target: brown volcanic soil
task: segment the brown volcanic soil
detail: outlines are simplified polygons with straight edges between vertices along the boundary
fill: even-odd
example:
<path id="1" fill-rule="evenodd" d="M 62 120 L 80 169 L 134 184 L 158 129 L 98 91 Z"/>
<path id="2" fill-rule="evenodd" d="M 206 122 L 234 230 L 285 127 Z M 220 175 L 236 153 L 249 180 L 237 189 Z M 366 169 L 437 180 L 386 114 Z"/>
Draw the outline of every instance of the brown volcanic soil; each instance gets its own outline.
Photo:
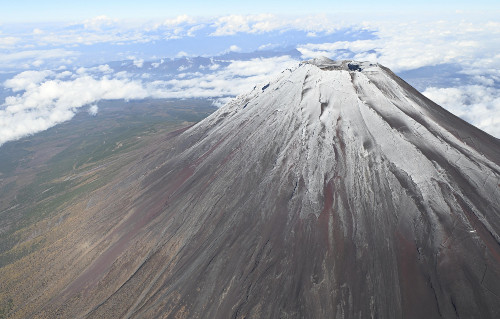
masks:
<path id="1" fill-rule="evenodd" d="M 131 165 L 136 165 L 147 152 L 167 137 L 176 135 L 170 132 L 190 124 L 188 120 L 199 120 L 214 110 L 209 101 L 165 101 L 103 102 L 96 119 L 81 113 L 71 121 L 40 134 L 4 145 L 0 150 L 2 178 L 0 182 L 0 224 L 3 228 L 0 233 L 0 318 L 8 312 L 12 317 L 25 318 L 39 309 L 57 295 L 75 278 L 82 272 L 86 264 L 100 252 L 94 243 L 102 241 L 105 235 L 113 230 L 123 216 L 100 214 L 100 208 L 119 209 L 126 206 L 134 192 L 134 180 L 129 180 Z M 117 189 L 128 189 L 114 196 Z M 113 203 L 123 197 L 125 202 Z M 109 236 L 105 240 L 115 241 Z"/>
<path id="2" fill-rule="evenodd" d="M 263 87 L 238 98 L 193 127 L 151 136 L 149 142 L 125 153 L 105 170 L 110 178 L 103 186 L 75 199 L 64 211 L 65 218 L 45 234 L 42 248 L 1 269 L 3 299 L 15 295 L 13 317 L 54 318 L 371 318 L 496 318 L 500 313 L 500 194 L 499 141 L 454 117 L 402 84 L 400 79 L 384 68 L 366 72 L 326 61 L 327 66 L 306 64 Z M 466 144 L 467 137 L 483 143 L 482 147 Z M 332 80 L 335 89 L 324 90 Z"/>

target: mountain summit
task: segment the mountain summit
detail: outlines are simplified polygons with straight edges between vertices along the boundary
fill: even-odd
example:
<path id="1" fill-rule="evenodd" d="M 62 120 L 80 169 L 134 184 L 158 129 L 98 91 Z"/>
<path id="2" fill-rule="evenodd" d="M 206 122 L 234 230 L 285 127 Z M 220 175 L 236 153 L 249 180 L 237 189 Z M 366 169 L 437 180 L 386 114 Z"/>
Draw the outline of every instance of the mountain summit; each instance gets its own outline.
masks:
<path id="1" fill-rule="evenodd" d="M 65 257 L 67 250 L 54 251 L 46 261 L 63 260 L 67 263 L 43 290 L 49 297 L 39 297 L 32 313 L 42 316 L 60 315 L 64 317 L 183 318 L 497 318 L 500 314 L 500 141 L 464 122 L 426 98 L 383 66 L 366 62 L 346 61 L 338 62 L 323 58 L 304 62 L 270 82 L 236 98 L 196 125 L 169 135 L 148 150 L 120 181 L 93 194 L 78 219 L 82 227 L 63 238 L 78 258 Z"/>

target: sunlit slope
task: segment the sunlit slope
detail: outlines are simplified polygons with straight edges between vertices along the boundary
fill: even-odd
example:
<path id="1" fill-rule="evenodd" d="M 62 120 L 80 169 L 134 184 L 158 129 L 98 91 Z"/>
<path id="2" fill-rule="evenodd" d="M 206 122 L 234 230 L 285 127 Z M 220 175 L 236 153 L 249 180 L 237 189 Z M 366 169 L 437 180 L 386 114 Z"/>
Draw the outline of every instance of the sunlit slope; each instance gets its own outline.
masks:
<path id="1" fill-rule="evenodd" d="M 3 268 L 13 300 L 4 299 L 14 316 L 52 317 L 123 318 L 415 318 L 464 317 L 497 318 L 500 310 L 500 142 L 434 104 L 383 66 L 364 62 L 318 59 L 301 64 L 225 105 L 196 125 L 168 133 L 155 134 L 150 141 L 117 158 L 130 160 L 110 167 L 111 180 L 66 209 L 67 217 L 44 237 L 54 238 L 15 264 Z"/>
<path id="2" fill-rule="evenodd" d="M 102 102 L 98 116 L 92 117 L 85 113 L 80 113 L 71 121 L 34 136 L 3 145 L 0 150 L 0 275 L 2 283 L 0 290 L 0 316 L 21 308 L 20 316 L 32 306 L 38 306 L 37 302 L 27 302 L 37 295 L 51 297 L 45 290 L 48 281 L 58 283 L 51 276 L 60 276 L 60 272 L 53 273 L 49 270 L 58 266 L 73 267 L 65 258 L 68 251 L 79 251 L 65 242 L 63 238 L 83 225 L 73 225 L 75 219 L 87 205 L 93 205 L 89 201 L 92 193 L 116 181 L 125 168 L 140 157 L 145 146 L 153 143 L 155 137 L 198 121 L 214 110 L 208 101 L 197 100 L 185 101 L 152 101 Z M 46 250 L 58 242 L 64 246 Z"/>

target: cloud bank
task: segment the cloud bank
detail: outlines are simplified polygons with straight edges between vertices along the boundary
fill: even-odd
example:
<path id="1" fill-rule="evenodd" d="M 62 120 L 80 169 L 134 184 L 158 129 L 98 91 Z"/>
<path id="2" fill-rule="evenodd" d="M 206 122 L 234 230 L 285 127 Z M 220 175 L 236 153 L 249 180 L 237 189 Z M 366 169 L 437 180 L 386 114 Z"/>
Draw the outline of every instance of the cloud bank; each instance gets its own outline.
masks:
<path id="1" fill-rule="evenodd" d="M 475 70 L 484 73 L 489 73 L 492 68 L 500 69 L 500 54 L 491 55 L 500 45 L 500 23 L 489 21 L 474 23 L 464 21 L 444 20 L 424 22 L 420 21 L 394 23 L 390 22 L 364 22 L 362 27 L 374 31 L 376 38 L 365 40 L 328 42 L 329 43 L 310 43 L 298 46 L 298 50 L 307 58 L 326 56 L 336 59 L 349 58 L 382 63 L 396 72 L 427 66 L 449 63 L 457 63 L 470 70 Z"/>
<path id="2" fill-rule="evenodd" d="M 80 107 L 94 103 L 102 99 L 141 99 L 148 96 L 148 92 L 142 87 L 141 83 L 120 79 L 110 79 L 105 76 L 97 79 L 89 75 L 83 75 L 71 80 L 63 80 L 55 78 L 48 72 L 38 72 L 31 71 L 22 73 L 12 79 L 5 82 L 4 86 L 11 89 L 15 92 L 22 91 L 21 94 L 7 97 L 0 109 L 0 145 L 8 141 L 16 139 L 45 130 L 55 125 L 71 119 Z M 97 107 L 90 106 L 89 113 L 97 113 Z M 28 79 L 34 80 L 30 83 Z"/>
<path id="3" fill-rule="evenodd" d="M 226 99 L 247 91 L 257 84 L 275 76 L 285 68 L 296 64 L 295 60 L 285 56 L 276 58 L 260 59 L 254 59 L 246 61 L 234 61 L 225 68 L 210 74 L 192 73 L 181 73 L 177 78 L 166 81 L 159 80 L 145 83 L 142 79 L 135 79 L 125 72 L 121 72 L 110 74 L 110 68 L 106 65 L 87 69 L 81 68 L 73 72 L 66 71 L 59 73 L 52 71 L 25 71 L 4 82 L 4 86 L 18 95 L 8 96 L 0 107 L 0 144 L 42 131 L 60 123 L 70 120 L 80 108 L 88 106 L 87 112 L 91 115 L 96 115 L 98 111 L 97 103 L 101 100 L 115 100 L 122 99 L 127 100 L 151 98 L 201 98 Z"/>
<path id="4" fill-rule="evenodd" d="M 68 25 L 34 25 L 25 30 L 0 25 L 0 49 L 5 49 L 5 53 L 0 53 L 0 68 L 11 68 L 26 69 L 51 66 L 56 64 L 75 65 L 79 62 L 96 63 L 95 60 L 85 60 L 95 50 L 108 55 L 102 63 L 134 56 L 136 61 L 173 57 L 181 50 L 195 56 L 213 55 L 217 52 L 208 52 L 209 48 L 221 46 L 219 52 L 223 52 L 230 45 L 241 48 L 245 51 L 262 49 L 297 48 L 305 59 L 324 55 L 333 58 L 350 58 L 380 62 L 397 72 L 429 65 L 448 63 L 458 63 L 485 69 L 500 66 L 500 56 L 496 53 L 500 43 L 500 23 L 497 17 L 485 15 L 467 17 L 460 14 L 435 17 L 420 17 L 416 20 L 403 16 L 394 15 L 385 17 L 335 14 L 330 15 L 282 16 L 270 14 L 228 15 L 216 17 L 194 17 L 182 15 L 159 22 L 148 22 L 120 20 L 105 16 L 101 16 Z M 169 47 L 176 48 L 175 52 L 164 52 Z"/>
<path id="5" fill-rule="evenodd" d="M 31 25 L 15 32 L 0 24 L 0 73 L 27 70 L 5 80 L 3 84 L 8 96 L 0 107 L 0 144 L 41 131 L 72 118 L 81 107 L 91 115 L 98 115 L 98 101 L 106 99 L 179 98 L 212 98 L 222 102 L 251 88 L 303 59 L 325 56 L 335 59 L 367 60 L 383 64 L 397 73 L 444 65 L 454 65 L 458 71 L 442 77 L 449 82 L 426 83 L 425 74 L 420 79 L 419 86 L 427 96 L 452 112 L 496 137 L 500 137 L 500 53 L 500 23 L 496 17 L 484 15 L 471 18 L 460 14 L 413 20 L 406 17 L 384 17 L 363 19 L 358 16 L 320 15 L 285 17 L 269 14 L 231 15 L 215 17 L 195 17 L 184 15 L 154 22 L 130 22 L 103 16 L 68 25 Z M 218 56 L 210 64 L 194 67 L 192 61 L 176 65 L 169 57 Z M 287 52 L 298 49 L 293 59 Z M 267 58 L 254 58 L 260 54 L 252 51 L 261 52 Z M 122 62 L 105 64 L 114 59 Z M 100 52 L 111 53 L 103 58 Z"/>
<path id="6" fill-rule="evenodd" d="M 477 85 L 471 85 L 452 88 L 438 88 L 430 87 L 422 93 L 438 104 L 444 107 L 449 111 L 486 132 L 500 139 L 500 90 L 492 87 Z"/>

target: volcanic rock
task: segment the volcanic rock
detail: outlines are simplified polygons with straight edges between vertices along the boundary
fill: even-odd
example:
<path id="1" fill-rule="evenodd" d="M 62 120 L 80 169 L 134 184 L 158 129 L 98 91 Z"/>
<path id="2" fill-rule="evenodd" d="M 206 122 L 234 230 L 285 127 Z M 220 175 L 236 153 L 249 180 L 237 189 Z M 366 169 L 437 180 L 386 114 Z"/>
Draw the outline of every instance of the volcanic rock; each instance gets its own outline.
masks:
<path id="1" fill-rule="evenodd" d="M 107 202 L 84 208 L 86 218 L 81 221 L 88 231 L 72 234 L 71 242 L 90 242 L 67 267 L 77 270 L 64 272 L 56 279 L 62 289 L 50 292 L 52 298 L 33 312 L 34 316 L 155 318 L 499 318 L 500 311 L 500 142 L 445 110 L 422 95 L 385 67 L 367 62 L 345 61 L 337 62 L 324 58 L 304 62 L 273 80 L 235 99 L 196 125 L 169 135 L 148 150 L 129 170 L 124 180 L 93 195 L 93 202 Z"/>

